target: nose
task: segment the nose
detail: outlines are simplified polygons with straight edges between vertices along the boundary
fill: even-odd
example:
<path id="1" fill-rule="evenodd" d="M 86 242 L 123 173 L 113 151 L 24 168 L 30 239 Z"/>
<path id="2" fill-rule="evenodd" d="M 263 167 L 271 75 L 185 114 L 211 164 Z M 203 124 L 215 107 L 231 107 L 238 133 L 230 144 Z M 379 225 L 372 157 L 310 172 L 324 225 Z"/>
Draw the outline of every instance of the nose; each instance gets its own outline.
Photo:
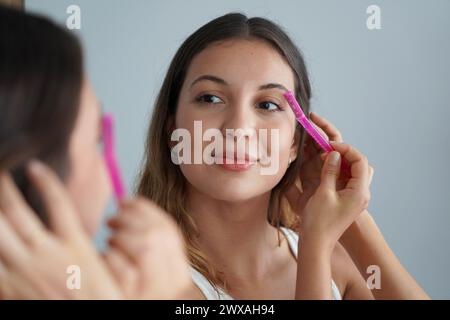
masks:
<path id="1" fill-rule="evenodd" d="M 235 104 L 229 108 L 228 107 L 226 118 L 221 129 L 223 136 L 227 139 L 231 139 L 237 142 L 242 138 L 249 139 L 254 137 L 256 133 L 256 127 L 257 123 L 253 113 L 253 109 L 249 105 L 249 103 L 241 103 Z"/>

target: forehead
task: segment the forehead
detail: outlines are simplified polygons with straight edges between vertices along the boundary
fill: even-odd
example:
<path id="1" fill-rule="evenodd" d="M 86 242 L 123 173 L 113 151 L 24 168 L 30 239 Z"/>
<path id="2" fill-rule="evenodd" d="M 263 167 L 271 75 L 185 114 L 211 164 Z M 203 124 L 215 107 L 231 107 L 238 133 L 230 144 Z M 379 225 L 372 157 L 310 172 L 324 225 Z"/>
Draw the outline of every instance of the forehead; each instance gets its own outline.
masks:
<path id="1" fill-rule="evenodd" d="M 278 82 L 284 85 L 292 91 L 294 88 L 294 75 L 290 66 L 281 54 L 273 47 L 264 41 L 255 39 L 232 39 L 224 41 L 213 43 L 194 57 L 189 67 L 186 79 L 187 82 L 191 81 L 198 76 L 205 74 L 210 74 L 221 77 L 231 85 L 237 85 L 241 86 L 246 84 L 258 86 L 263 83 Z"/>

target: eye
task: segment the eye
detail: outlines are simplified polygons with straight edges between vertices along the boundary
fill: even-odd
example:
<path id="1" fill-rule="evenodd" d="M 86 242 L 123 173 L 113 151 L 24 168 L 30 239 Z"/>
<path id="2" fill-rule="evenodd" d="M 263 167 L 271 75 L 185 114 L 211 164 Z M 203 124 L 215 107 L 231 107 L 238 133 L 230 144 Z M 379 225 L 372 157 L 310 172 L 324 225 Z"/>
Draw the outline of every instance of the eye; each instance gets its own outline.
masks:
<path id="1" fill-rule="evenodd" d="M 279 105 L 270 101 L 263 101 L 256 106 L 264 110 L 271 111 L 283 110 L 279 107 Z"/>
<path id="2" fill-rule="evenodd" d="M 209 104 L 216 104 L 223 103 L 222 99 L 214 95 L 209 94 L 205 94 L 196 98 L 196 101 L 200 103 Z"/>

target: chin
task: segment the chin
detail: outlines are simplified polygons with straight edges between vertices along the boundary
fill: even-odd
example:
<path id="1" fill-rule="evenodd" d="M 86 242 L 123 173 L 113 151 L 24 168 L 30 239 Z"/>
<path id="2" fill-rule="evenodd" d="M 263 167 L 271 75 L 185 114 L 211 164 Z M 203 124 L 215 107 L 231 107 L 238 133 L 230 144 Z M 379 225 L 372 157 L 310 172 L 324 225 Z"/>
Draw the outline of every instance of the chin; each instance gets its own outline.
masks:
<path id="1" fill-rule="evenodd" d="M 212 183 L 197 185 L 196 188 L 197 190 L 213 199 L 230 202 L 237 202 L 246 201 L 254 198 L 271 191 L 271 188 L 263 184 L 249 183 L 249 181 L 222 181 L 218 182 L 210 181 Z"/>
<path id="2" fill-rule="evenodd" d="M 249 171 L 241 173 L 227 172 L 223 170 L 217 171 L 195 170 L 182 170 L 187 181 L 198 191 L 203 194 L 208 196 L 213 199 L 232 202 L 246 201 L 264 194 L 271 191 L 278 183 L 282 179 L 282 175 L 263 176 L 256 172 Z"/>

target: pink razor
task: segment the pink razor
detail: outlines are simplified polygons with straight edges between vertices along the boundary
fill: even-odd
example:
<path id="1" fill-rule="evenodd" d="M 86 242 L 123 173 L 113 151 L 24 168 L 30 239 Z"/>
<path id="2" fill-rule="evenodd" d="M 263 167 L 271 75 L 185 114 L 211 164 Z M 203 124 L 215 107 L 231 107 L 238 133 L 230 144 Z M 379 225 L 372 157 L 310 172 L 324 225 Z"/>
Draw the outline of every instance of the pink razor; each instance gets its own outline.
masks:
<path id="1" fill-rule="evenodd" d="M 299 104 L 295 98 L 292 92 L 288 91 L 282 94 L 287 101 L 294 113 L 297 120 L 308 133 L 317 143 L 325 152 L 335 151 L 331 145 L 328 141 L 314 126 L 304 113 Z M 351 170 L 349 165 L 347 161 L 343 160 L 341 163 L 341 167 L 342 173 L 346 175 L 347 177 L 351 177 Z"/>
<path id="2" fill-rule="evenodd" d="M 124 198 L 126 193 L 125 190 L 117 160 L 115 154 L 114 127 L 114 122 L 112 114 L 104 114 L 102 120 L 103 146 L 103 151 L 104 157 L 109 173 L 116 201 L 118 202 Z"/>

